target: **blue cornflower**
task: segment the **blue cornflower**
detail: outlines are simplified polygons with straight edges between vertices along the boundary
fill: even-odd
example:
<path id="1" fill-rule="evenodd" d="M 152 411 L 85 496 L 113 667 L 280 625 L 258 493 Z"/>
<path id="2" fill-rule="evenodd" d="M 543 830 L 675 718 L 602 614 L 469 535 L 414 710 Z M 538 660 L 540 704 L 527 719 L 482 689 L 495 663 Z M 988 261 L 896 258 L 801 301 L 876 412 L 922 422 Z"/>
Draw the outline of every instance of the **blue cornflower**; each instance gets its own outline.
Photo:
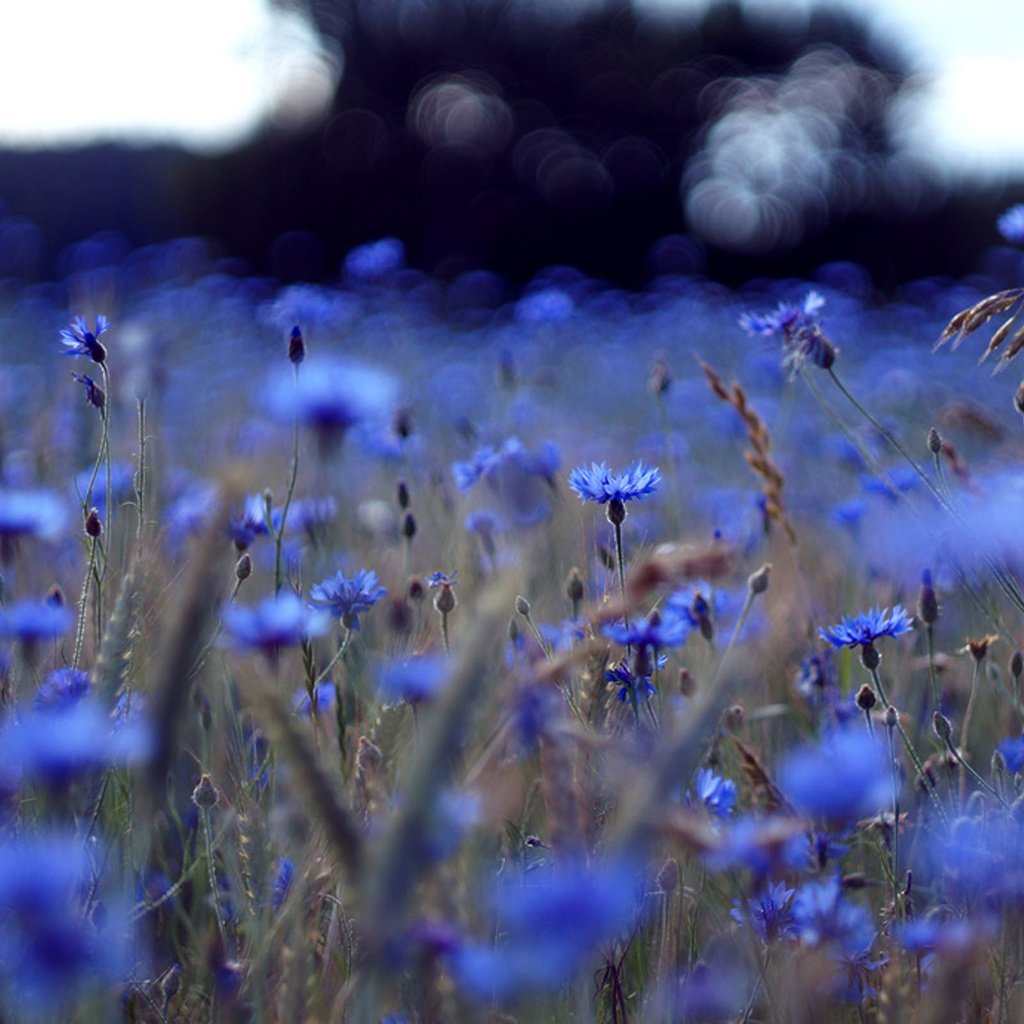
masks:
<path id="1" fill-rule="evenodd" d="M 84 903 L 83 894 L 96 891 L 96 871 L 80 839 L 68 833 L 50 832 L 37 835 L 23 835 L 0 844 L 0 1002 L 6 1019 L 69 1020 L 78 1017 L 71 1004 L 88 990 L 95 992 L 121 980 L 131 961 L 130 933 L 124 908 L 117 899 L 102 899 L 103 914 L 92 914 Z"/>
<path id="2" fill-rule="evenodd" d="M 631 621 L 628 625 L 624 622 L 609 623 L 602 627 L 603 634 L 621 645 L 642 648 L 651 648 L 656 651 L 661 648 L 681 646 L 686 640 L 691 627 L 690 623 L 680 615 L 672 614 L 660 615 L 653 612 L 650 616 Z"/>
<path id="3" fill-rule="evenodd" d="M 32 710 L 16 719 L 8 719 L 0 733 L 0 749 L 4 749 L 4 759 L 0 774 L 5 788 L 14 789 L 24 780 L 37 780 L 50 786 L 63 786 L 87 772 L 116 764 L 133 764 L 145 760 L 151 749 L 151 734 L 144 720 L 138 719 L 121 728 L 96 700 L 86 697 L 71 705 Z"/>
<path id="4" fill-rule="evenodd" d="M 762 941 L 769 943 L 780 938 L 794 938 L 796 933 L 791 904 L 797 890 L 786 887 L 785 882 L 769 883 L 758 897 L 746 900 L 747 910 L 743 909 L 740 901 L 734 900 L 730 915 L 741 927 L 751 923 Z"/>
<path id="5" fill-rule="evenodd" d="M 386 237 L 376 241 L 363 244 L 349 251 L 345 257 L 343 264 L 344 275 L 351 283 L 362 284 L 377 284 L 386 280 L 405 267 L 405 246 L 398 238 Z"/>
<path id="6" fill-rule="evenodd" d="M 242 510 L 230 517 L 227 527 L 227 531 L 238 551 L 243 553 L 252 544 L 256 536 L 267 535 L 269 531 L 266 520 L 266 501 L 261 495 L 251 494 L 246 497 Z"/>
<path id="7" fill-rule="evenodd" d="M 797 935 L 805 944 L 816 945 L 834 942 L 846 957 L 854 957 L 865 952 L 873 944 L 876 933 L 869 910 L 865 907 L 851 903 L 845 897 L 839 877 L 833 876 L 824 881 L 807 883 L 801 888 L 792 905 L 792 914 Z"/>
<path id="8" fill-rule="evenodd" d="M 1015 774 L 1024 770 L 1024 736 L 1019 736 L 1006 739 L 999 743 L 997 747 L 1003 758 L 1010 773 Z"/>
<path id="9" fill-rule="evenodd" d="M 75 704 L 89 693 L 90 685 L 89 674 L 85 671 L 68 668 L 61 668 L 50 673 L 37 689 L 33 701 L 33 706 L 38 710 L 67 708 Z"/>
<path id="10" fill-rule="evenodd" d="M 230 606 L 223 613 L 223 621 L 229 645 L 239 649 L 259 650 L 271 658 L 275 657 L 280 647 L 297 645 L 303 641 L 326 631 L 329 619 L 326 613 L 307 606 L 297 595 L 290 591 L 283 591 L 267 598 L 254 607 Z"/>
<path id="11" fill-rule="evenodd" d="M 19 640 L 25 643 L 34 643 L 55 639 L 67 631 L 72 625 L 73 615 L 63 604 L 47 602 L 24 601 L 0 611 L 0 635 Z"/>
<path id="12" fill-rule="evenodd" d="M 500 447 L 486 446 L 480 448 L 467 460 L 452 463 L 452 472 L 457 488 L 466 492 L 482 479 L 495 493 L 515 523 L 524 527 L 534 525 L 547 517 L 551 510 L 551 492 L 562 457 L 558 448 L 552 441 L 543 441 L 534 452 L 528 451 L 516 437 L 510 437 Z"/>
<path id="13" fill-rule="evenodd" d="M 452 666 L 451 660 L 444 656 L 423 656 L 404 661 L 394 661 L 383 666 L 379 674 L 377 688 L 381 699 L 387 702 L 405 701 L 410 704 L 419 704 L 436 696 L 450 675 Z"/>
<path id="14" fill-rule="evenodd" d="M 638 499 L 653 492 L 661 480 L 660 471 L 657 467 L 645 466 L 642 461 L 637 461 L 634 465 L 620 474 L 613 474 L 604 462 L 580 466 L 573 470 L 568 479 L 569 486 L 585 501 L 594 501 L 599 503 L 616 502 L 622 503 Z"/>
<path id="15" fill-rule="evenodd" d="M 277 869 L 272 887 L 271 902 L 273 910 L 278 910 L 284 902 L 291 888 L 294 876 L 294 863 L 290 858 L 280 857 L 277 863 Z"/>
<path id="16" fill-rule="evenodd" d="M 105 393 L 102 388 L 90 377 L 86 375 L 76 373 L 72 373 L 72 378 L 84 387 L 86 400 L 101 412 L 105 406 Z"/>
<path id="17" fill-rule="evenodd" d="M 818 292 L 810 291 L 799 306 L 783 302 L 773 311 L 764 314 L 746 313 L 739 318 L 740 327 L 749 334 L 767 338 L 780 335 L 783 342 L 783 365 L 792 379 L 799 372 L 807 361 L 826 370 L 834 364 L 836 349 L 824 334 L 817 314 L 826 301 Z"/>
<path id="18" fill-rule="evenodd" d="M 436 571 L 429 577 L 428 584 L 431 589 L 442 587 L 454 587 L 457 583 L 457 569 L 448 574 L 440 571 Z"/>
<path id="19" fill-rule="evenodd" d="M 617 684 L 618 688 L 616 696 L 619 701 L 624 703 L 628 702 L 632 703 L 634 696 L 652 697 L 657 691 L 651 683 L 648 675 L 636 677 L 625 662 L 618 664 L 605 672 L 605 681 L 610 683 Z"/>
<path id="20" fill-rule="evenodd" d="M 841 622 L 827 629 L 819 629 L 819 635 L 836 649 L 844 647 L 869 646 L 882 637 L 897 637 L 913 630 L 912 619 L 901 605 L 896 605 L 892 610 L 876 607 L 853 617 L 844 617 Z"/>
<path id="21" fill-rule="evenodd" d="M 749 869 L 755 876 L 763 877 L 781 869 L 803 869 L 806 861 L 806 824 L 796 818 L 777 816 L 768 817 L 750 815 L 733 819 L 721 837 L 718 847 L 705 854 L 708 866 L 716 870 Z"/>
<path id="22" fill-rule="evenodd" d="M 273 374 L 266 391 L 266 402 L 272 414 L 280 421 L 308 426 L 314 430 L 322 446 L 327 447 L 342 439 L 350 428 L 367 420 L 386 418 L 395 402 L 396 386 L 393 378 L 382 371 L 354 363 L 328 362 L 310 359 L 306 361 L 297 380 L 289 375 Z"/>
<path id="23" fill-rule="evenodd" d="M 106 358 L 106 349 L 97 339 L 108 330 L 110 325 L 107 317 L 101 314 L 97 317 L 95 330 L 90 331 L 86 320 L 80 316 L 75 317 L 70 326 L 61 331 L 61 340 L 65 348 L 64 355 L 75 357 L 85 355 L 97 363 L 103 363 Z"/>
<path id="24" fill-rule="evenodd" d="M 505 880 L 498 893 L 495 908 L 502 942 L 496 947 L 466 943 L 458 945 L 451 955 L 450 967 L 457 984 L 470 997 L 484 1002 L 518 1000 L 533 992 L 555 990 L 573 978 L 604 943 L 609 942 L 637 917 L 636 872 L 623 863 L 597 867 L 567 862 L 551 869 L 534 871 L 518 880 Z"/>
<path id="25" fill-rule="evenodd" d="M 892 775 L 883 746 L 864 730 L 833 733 L 819 746 L 802 749 L 790 754 L 781 765 L 778 775 L 781 788 L 796 809 L 810 816 L 840 821 L 874 815 L 892 804 Z"/>
<path id="26" fill-rule="evenodd" d="M 66 522 L 66 507 L 53 493 L 46 491 L 22 491 L 0 490 L 0 539 L 11 540 L 29 536 L 42 537 L 51 537 L 60 532 Z"/>
<path id="27" fill-rule="evenodd" d="M 311 605 L 328 610 L 333 617 L 339 619 L 344 627 L 356 631 L 360 630 L 359 613 L 368 610 L 376 603 L 387 595 L 387 589 L 381 586 L 374 571 L 361 569 L 350 579 L 340 571 L 333 577 L 311 587 Z"/>
<path id="28" fill-rule="evenodd" d="M 1005 240 L 1013 244 L 1024 244 L 1024 204 L 1016 204 L 1005 211 L 997 220 L 996 225 L 999 232 Z"/>
<path id="29" fill-rule="evenodd" d="M 727 818 L 735 805 L 737 794 L 737 787 L 733 781 L 720 777 L 711 768 L 701 768 L 696 773 L 694 780 L 694 792 L 698 802 L 714 815 L 720 818 Z"/>

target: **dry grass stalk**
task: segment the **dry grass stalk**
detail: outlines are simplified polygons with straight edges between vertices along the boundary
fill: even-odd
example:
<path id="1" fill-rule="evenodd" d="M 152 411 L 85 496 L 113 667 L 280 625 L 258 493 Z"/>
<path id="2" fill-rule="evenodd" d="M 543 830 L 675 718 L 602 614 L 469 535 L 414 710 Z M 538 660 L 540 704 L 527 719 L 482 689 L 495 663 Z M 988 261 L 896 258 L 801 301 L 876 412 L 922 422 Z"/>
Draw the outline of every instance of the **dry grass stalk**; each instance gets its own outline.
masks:
<path id="1" fill-rule="evenodd" d="M 711 390 L 720 399 L 735 409 L 745 425 L 751 449 L 744 453 L 745 460 L 762 482 L 762 488 L 765 498 L 765 515 L 783 530 L 790 544 L 794 544 L 796 539 L 795 532 L 785 513 L 782 498 L 784 476 L 772 459 L 770 434 L 765 423 L 750 405 L 742 385 L 734 381 L 728 388 L 715 370 L 702 360 L 699 360 Z"/>
<path id="2" fill-rule="evenodd" d="M 978 330 L 995 317 L 1012 310 L 1012 314 L 994 332 L 978 362 L 983 362 L 994 352 L 1000 349 L 1009 337 L 1009 343 L 993 372 L 998 374 L 1024 347 L 1024 327 L 1017 326 L 1022 310 L 1020 303 L 1024 295 L 1024 288 L 1014 288 L 988 296 L 972 306 L 956 314 L 947 324 L 933 350 L 937 350 L 952 338 L 952 349 L 958 348 L 964 338 Z"/>
<path id="3" fill-rule="evenodd" d="M 742 771 L 755 792 L 762 796 L 765 809 L 770 812 L 782 810 L 794 813 L 790 805 L 773 781 L 754 750 L 734 735 L 731 738 L 739 753 Z"/>

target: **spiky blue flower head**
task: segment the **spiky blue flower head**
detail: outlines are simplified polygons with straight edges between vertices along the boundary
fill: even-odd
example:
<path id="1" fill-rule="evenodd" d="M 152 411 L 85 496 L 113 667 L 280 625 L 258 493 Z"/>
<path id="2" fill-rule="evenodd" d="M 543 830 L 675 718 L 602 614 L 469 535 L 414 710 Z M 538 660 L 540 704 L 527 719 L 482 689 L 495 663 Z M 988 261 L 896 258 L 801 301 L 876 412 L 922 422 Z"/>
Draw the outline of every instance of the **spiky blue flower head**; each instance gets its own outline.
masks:
<path id="1" fill-rule="evenodd" d="M 632 702 L 634 697 L 648 699 L 656 694 L 656 688 L 651 684 L 649 676 L 635 676 L 628 664 L 622 662 L 605 671 L 605 681 L 617 685 L 617 698 L 621 703 Z"/>
<path id="2" fill-rule="evenodd" d="M 60 532 L 66 522 L 66 506 L 50 491 L 26 491 L 0 490 L 0 538 L 15 539 L 22 537 L 51 537 Z"/>
<path id="3" fill-rule="evenodd" d="M 798 938 L 809 945 L 835 943 L 846 956 L 855 956 L 865 951 L 873 944 L 876 934 L 871 915 L 866 907 L 849 902 L 845 897 L 839 877 L 835 875 L 824 881 L 807 883 L 800 890 L 793 903 L 793 917 Z"/>
<path id="4" fill-rule="evenodd" d="M 641 648 L 651 648 L 655 650 L 680 646 L 685 643 L 692 624 L 683 616 L 675 614 L 657 615 L 652 613 L 651 616 L 633 620 L 628 625 L 624 622 L 609 623 L 602 627 L 603 634 L 619 644 Z"/>
<path id="5" fill-rule="evenodd" d="M 694 780 L 694 793 L 698 802 L 714 815 L 721 818 L 727 818 L 735 805 L 737 794 L 737 788 L 735 783 L 718 775 L 711 768 L 701 768 L 696 773 Z"/>
<path id="6" fill-rule="evenodd" d="M 834 732 L 817 746 L 800 749 L 792 753 L 783 761 L 778 774 L 780 787 L 796 809 L 812 817 L 843 822 L 876 814 L 892 804 L 892 776 L 883 747 L 869 734 L 860 730 Z"/>
<path id="7" fill-rule="evenodd" d="M 913 626 L 911 617 L 901 605 L 895 605 L 892 610 L 876 607 L 853 617 L 844 617 L 841 622 L 828 628 L 819 630 L 820 636 L 835 648 L 865 646 L 871 645 L 881 637 L 898 637 L 912 630 Z"/>
<path id="8" fill-rule="evenodd" d="M 72 373 L 72 378 L 84 388 L 86 401 L 100 411 L 104 410 L 105 404 L 105 393 L 101 387 L 90 377 L 84 374 Z"/>
<path id="9" fill-rule="evenodd" d="M 333 577 L 311 587 L 311 605 L 325 609 L 335 618 L 340 620 L 345 628 L 358 631 L 360 627 L 359 613 L 369 610 L 376 603 L 387 595 L 387 589 L 381 586 L 374 570 L 360 569 L 350 579 L 340 571 Z"/>
<path id="10" fill-rule="evenodd" d="M 620 474 L 613 473 L 604 462 L 580 466 L 573 470 L 568 479 L 569 486 L 578 494 L 582 501 L 593 501 L 603 504 L 611 501 L 626 502 L 638 499 L 655 491 L 661 479 L 660 471 L 657 467 L 647 466 L 640 460 Z"/>
<path id="11" fill-rule="evenodd" d="M 415 705 L 432 699 L 438 694 L 451 673 L 452 663 L 448 657 L 441 655 L 416 657 L 405 661 L 392 661 L 382 667 L 378 677 L 378 693 L 382 700 L 389 702 L 403 701 Z"/>
<path id="12" fill-rule="evenodd" d="M 452 587 L 457 584 L 457 569 L 448 574 L 441 571 L 436 571 L 429 577 L 428 584 L 431 589 L 447 586 Z"/>
<path id="13" fill-rule="evenodd" d="M 827 370 L 834 363 L 836 350 L 823 332 L 818 312 L 824 305 L 825 299 L 818 292 L 810 291 L 799 306 L 783 302 L 774 310 L 767 313 L 744 313 L 739 319 L 739 325 L 746 333 L 766 338 L 780 336 L 783 343 L 783 365 L 791 377 L 796 375 L 807 361 Z"/>
<path id="14" fill-rule="evenodd" d="M 75 704 L 89 693 L 90 683 L 88 672 L 69 668 L 61 668 L 50 673 L 37 689 L 33 701 L 33 707 L 38 710 L 67 708 Z"/>
<path id="15" fill-rule="evenodd" d="M 97 339 L 109 329 L 110 324 L 108 318 L 102 314 L 97 317 L 95 329 L 90 331 L 86 320 L 80 316 L 76 316 L 69 327 L 61 330 L 61 340 L 65 348 L 63 354 L 67 356 L 88 356 L 93 362 L 102 363 L 106 360 L 106 349 Z"/>
<path id="16" fill-rule="evenodd" d="M 791 938 L 795 936 L 795 924 L 791 908 L 791 904 L 797 890 L 786 887 L 784 882 L 768 884 L 757 897 L 746 900 L 746 911 L 738 900 L 734 900 L 730 915 L 737 924 L 745 926 L 750 922 L 762 941 L 769 943 L 780 938 Z"/>
<path id="17" fill-rule="evenodd" d="M 269 534 L 266 516 L 266 503 L 262 495 L 250 494 L 246 498 L 242 509 L 231 516 L 227 525 L 227 532 L 238 551 L 243 552 L 252 544 L 256 536 Z"/>
<path id="18" fill-rule="evenodd" d="M 1007 242 L 1018 245 L 1024 243 L 1024 204 L 1016 204 L 1005 211 L 997 220 L 996 225 L 999 232 Z"/>
<path id="19" fill-rule="evenodd" d="M 0 635 L 28 643 L 34 643 L 55 639 L 67 631 L 72 624 L 73 616 L 69 609 L 63 605 L 49 602 L 24 601 L 9 607 L 0 612 Z"/>
<path id="20" fill-rule="evenodd" d="M 241 650 L 257 650 L 273 658 L 280 647 L 297 645 L 308 638 L 322 634 L 328 628 L 329 618 L 325 612 L 308 606 L 292 591 L 284 591 L 265 599 L 254 607 L 232 606 L 225 609 L 222 617 L 229 645 Z"/>

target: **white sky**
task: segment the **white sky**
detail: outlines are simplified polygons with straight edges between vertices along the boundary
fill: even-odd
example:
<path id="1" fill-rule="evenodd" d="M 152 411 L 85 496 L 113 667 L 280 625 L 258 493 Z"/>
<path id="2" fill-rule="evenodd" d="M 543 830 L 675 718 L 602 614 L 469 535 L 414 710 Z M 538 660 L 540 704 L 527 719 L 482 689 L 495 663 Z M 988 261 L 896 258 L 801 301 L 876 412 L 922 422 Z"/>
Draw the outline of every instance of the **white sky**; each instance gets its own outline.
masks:
<path id="1" fill-rule="evenodd" d="M 224 150 L 238 144 L 269 118 L 292 121 L 316 115 L 332 93 L 341 70 L 331 56 L 320 51 L 313 30 L 296 15 L 273 11 L 265 0 L 0 0 L 0 147 L 76 144 L 99 138 L 141 142 L 178 142 L 200 151 Z M 1020 105 L 1024 90 L 1024 2 L 1020 0 L 976 0 L 967 8 L 961 0 L 819 0 L 848 4 L 900 39 L 921 67 L 922 95 L 899 121 L 906 144 L 951 170 L 995 173 L 1024 168 L 1024 132 L 1020 127 Z M 751 11 L 783 7 L 800 14 L 811 0 L 744 0 Z M 638 4 L 698 9 L 715 0 L 637 0 Z"/>

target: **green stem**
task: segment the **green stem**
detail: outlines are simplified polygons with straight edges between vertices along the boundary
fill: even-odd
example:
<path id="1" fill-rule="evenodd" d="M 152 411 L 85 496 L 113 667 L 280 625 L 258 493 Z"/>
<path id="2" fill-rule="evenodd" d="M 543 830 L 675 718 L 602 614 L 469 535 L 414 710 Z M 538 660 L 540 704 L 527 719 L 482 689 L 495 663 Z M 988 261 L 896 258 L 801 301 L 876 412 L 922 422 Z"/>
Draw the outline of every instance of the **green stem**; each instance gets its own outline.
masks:
<path id="1" fill-rule="evenodd" d="M 961 728 L 959 742 L 959 748 L 966 751 L 970 724 L 973 716 L 980 673 L 980 660 L 973 659 L 972 683 L 968 702 Z"/>
<path id="2" fill-rule="evenodd" d="M 199 808 L 202 827 L 204 850 L 204 857 L 206 861 L 208 882 L 220 937 L 226 954 L 228 950 L 227 933 L 219 898 L 213 852 L 214 848 L 213 844 L 209 810 L 206 806 Z"/>
<path id="3" fill-rule="evenodd" d="M 143 549 L 144 541 L 145 518 L 146 474 L 146 415 L 145 398 L 140 398 L 137 403 L 138 417 L 138 460 L 136 474 L 136 497 L 138 516 L 137 543 L 140 554 Z"/>
<path id="4" fill-rule="evenodd" d="M 280 524 L 275 533 L 275 566 L 274 570 L 275 588 L 275 593 L 279 593 L 282 586 L 282 549 L 287 517 L 294 492 L 297 478 L 299 458 L 299 426 L 297 420 L 293 427 L 293 443 L 288 486 L 281 512 Z M 298 382 L 298 364 L 294 368 L 294 376 L 296 387 Z"/>

